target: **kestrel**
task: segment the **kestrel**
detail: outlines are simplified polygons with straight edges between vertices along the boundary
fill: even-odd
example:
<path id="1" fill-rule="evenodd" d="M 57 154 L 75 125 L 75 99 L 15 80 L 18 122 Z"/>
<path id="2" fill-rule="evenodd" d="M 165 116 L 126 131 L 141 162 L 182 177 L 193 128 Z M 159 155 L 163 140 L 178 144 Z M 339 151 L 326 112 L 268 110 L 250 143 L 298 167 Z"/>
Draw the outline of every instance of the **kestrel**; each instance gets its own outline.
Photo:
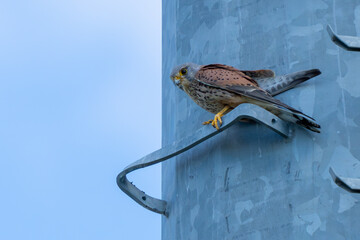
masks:
<path id="1" fill-rule="evenodd" d="M 173 69 L 170 77 L 176 85 L 194 100 L 199 106 L 208 111 L 215 114 L 215 118 L 202 124 L 212 124 L 217 130 L 221 125 L 223 116 L 242 103 L 250 103 L 255 104 L 269 111 L 284 120 L 295 123 L 305 128 L 315 132 L 320 132 L 320 125 L 317 124 L 314 119 L 272 97 L 279 93 L 287 90 L 293 87 L 297 84 L 322 73 L 317 69 L 308 70 L 288 75 L 290 78 L 280 84 L 268 87 L 267 91 L 259 86 L 266 86 L 265 79 L 274 77 L 274 72 L 270 70 L 242 71 L 230 66 L 220 64 L 200 65 L 192 63 L 187 63 L 178 66 Z"/>

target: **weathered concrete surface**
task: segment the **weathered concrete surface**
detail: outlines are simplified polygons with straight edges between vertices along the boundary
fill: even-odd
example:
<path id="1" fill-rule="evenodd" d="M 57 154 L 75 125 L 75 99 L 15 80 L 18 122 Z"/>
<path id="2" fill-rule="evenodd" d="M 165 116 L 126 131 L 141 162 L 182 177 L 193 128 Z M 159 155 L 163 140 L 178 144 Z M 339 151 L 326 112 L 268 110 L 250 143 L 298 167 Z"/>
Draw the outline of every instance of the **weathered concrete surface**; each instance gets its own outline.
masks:
<path id="1" fill-rule="evenodd" d="M 360 177 L 360 53 L 344 51 L 331 42 L 326 31 L 326 25 L 330 24 L 338 34 L 360 36 L 360 1 L 307 0 L 303 1 L 273 0 L 235 0 L 231 1 L 195 0 L 165 0 L 163 7 L 163 146 L 189 134 L 201 126 L 201 122 L 210 119 L 212 115 L 199 107 L 182 92 L 173 85 L 169 78 L 170 71 L 174 65 L 189 61 L 201 64 L 212 63 L 224 63 L 243 69 L 254 69 L 269 68 L 280 74 L 318 67 L 323 72 L 321 76 L 277 97 L 286 103 L 316 118 L 322 127 L 322 134 L 316 134 L 294 126 L 293 137 L 285 139 L 264 127 L 254 124 L 240 123 L 173 160 L 163 164 L 162 176 L 163 198 L 170 206 L 170 217 L 161 219 L 163 240 L 185 239 L 360 239 L 360 196 L 346 192 L 333 183 L 328 172 L 329 165 L 341 176 Z"/>

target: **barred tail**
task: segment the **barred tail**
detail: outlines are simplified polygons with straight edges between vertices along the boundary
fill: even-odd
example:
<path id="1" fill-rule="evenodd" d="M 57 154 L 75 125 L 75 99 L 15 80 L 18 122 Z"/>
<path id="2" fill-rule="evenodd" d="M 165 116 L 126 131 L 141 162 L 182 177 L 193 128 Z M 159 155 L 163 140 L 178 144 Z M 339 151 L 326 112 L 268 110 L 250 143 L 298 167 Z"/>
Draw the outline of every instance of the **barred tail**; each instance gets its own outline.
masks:
<path id="1" fill-rule="evenodd" d="M 320 133 L 320 130 L 321 126 L 314 121 L 316 120 L 300 112 L 294 112 L 290 110 L 286 109 L 283 109 L 283 110 L 278 116 L 283 119 L 294 123 L 299 125 L 300 126 L 305 128 L 314 132 Z"/>
<path id="2" fill-rule="evenodd" d="M 277 95 L 290 89 L 295 87 L 295 86 L 312 78 L 321 74 L 321 71 L 318 69 L 310 69 L 312 70 L 307 70 L 293 73 L 281 76 L 274 77 L 272 78 L 268 78 L 256 79 L 256 80 L 260 87 L 267 91 L 268 92 L 273 96 Z"/>

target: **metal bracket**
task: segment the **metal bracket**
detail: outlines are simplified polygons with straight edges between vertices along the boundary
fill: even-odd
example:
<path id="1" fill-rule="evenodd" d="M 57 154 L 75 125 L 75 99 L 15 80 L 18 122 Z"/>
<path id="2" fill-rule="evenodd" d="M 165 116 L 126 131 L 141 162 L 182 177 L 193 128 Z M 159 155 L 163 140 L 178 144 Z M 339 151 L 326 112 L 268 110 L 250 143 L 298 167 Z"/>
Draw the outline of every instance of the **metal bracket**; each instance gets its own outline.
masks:
<path id="1" fill-rule="evenodd" d="M 337 45 L 349 51 L 360 51 L 360 37 L 348 36 L 342 35 L 338 35 L 334 32 L 330 26 L 331 25 L 327 25 L 327 29 L 329 36 L 330 36 L 332 41 Z"/>
<path id="2" fill-rule="evenodd" d="M 336 174 L 330 166 L 329 170 L 330 174 L 332 177 L 335 183 L 340 187 L 352 193 L 360 193 L 360 179 L 352 178 L 347 178 L 341 177 L 337 175 Z"/>
<path id="3" fill-rule="evenodd" d="M 229 113 L 223 118 L 223 124 L 219 130 L 217 130 L 210 126 L 204 126 L 202 127 L 194 133 L 168 146 L 162 148 L 146 156 L 126 167 L 117 177 L 117 184 L 119 188 L 135 201 L 144 207 L 152 211 L 168 216 L 167 205 L 166 201 L 154 198 L 146 194 L 129 181 L 126 176 L 129 173 L 135 170 L 153 165 L 161 162 L 178 155 L 192 148 L 202 142 L 218 134 L 243 119 L 251 119 L 268 127 L 279 134 L 287 138 L 289 134 L 289 127 L 288 123 L 280 119 L 276 116 L 262 108 L 256 105 L 243 103 Z"/>
<path id="4" fill-rule="evenodd" d="M 331 38 L 332 41 L 337 45 L 349 51 L 360 51 L 360 37 L 338 35 L 334 32 L 330 26 L 331 25 L 327 25 L 327 29 L 328 33 Z M 330 166 L 329 170 L 330 174 L 332 177 L 335 183 L 340 187 L 352 193 L 360 193 L 360 179 L 352 178 L 346 178 L 338 176 L 336 174 Z"/>

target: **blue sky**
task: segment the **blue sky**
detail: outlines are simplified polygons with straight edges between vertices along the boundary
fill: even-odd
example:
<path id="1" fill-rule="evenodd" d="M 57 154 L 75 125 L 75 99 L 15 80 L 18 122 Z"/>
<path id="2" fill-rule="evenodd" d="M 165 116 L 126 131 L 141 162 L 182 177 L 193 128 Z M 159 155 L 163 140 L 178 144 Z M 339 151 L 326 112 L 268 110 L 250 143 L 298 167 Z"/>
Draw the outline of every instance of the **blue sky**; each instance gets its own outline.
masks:
<path id="1" fill-rule="evenodd" d="M 115 180 L 117 174 L 128 164 L 161 147 L 161 1 L 140 0 L 136 1 L 110 0 L 95 1 L 87 0 L 62 0 L 0 1 L 0 191 L 0 239 L 145 239 L 160 239 L 160 215 L 151 212 L 138 205 L 118 189 Z M 160 197 L 160 165 L 132 173 L 129 178 L 151 195 Z"/>

